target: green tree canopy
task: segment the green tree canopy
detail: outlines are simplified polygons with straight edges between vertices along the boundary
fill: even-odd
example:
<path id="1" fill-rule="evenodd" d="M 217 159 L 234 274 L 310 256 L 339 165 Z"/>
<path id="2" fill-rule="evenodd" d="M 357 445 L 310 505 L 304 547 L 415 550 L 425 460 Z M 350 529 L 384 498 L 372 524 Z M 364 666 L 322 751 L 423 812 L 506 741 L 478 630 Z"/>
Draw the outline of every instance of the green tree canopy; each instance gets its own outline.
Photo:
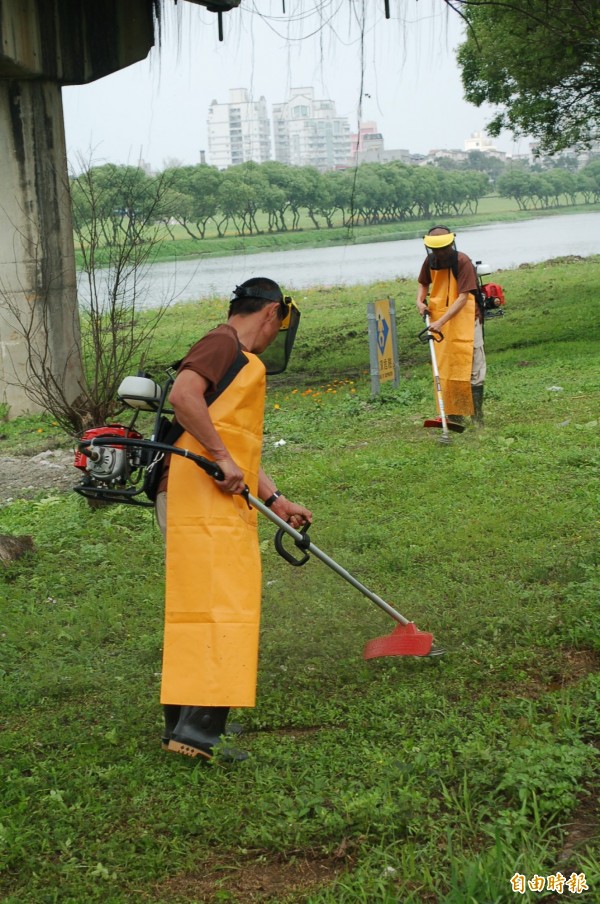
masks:
<path id="1" fill-rule="evenodd" d="M 467 38 L 458 53 L 466 99 L 477 106 L 488 102 L 499 110 L 487 128 L 491 135 L 498 135 L 505 127 L 517 135 L 530 135 L 538 140 L 540 151 L 550 153 L 569 147 L 590 147 L 600 138 L 600 3 L 596 0 L 482 0 L 446 0 L 449 6 L 460 12 L 468 24 Z"/>

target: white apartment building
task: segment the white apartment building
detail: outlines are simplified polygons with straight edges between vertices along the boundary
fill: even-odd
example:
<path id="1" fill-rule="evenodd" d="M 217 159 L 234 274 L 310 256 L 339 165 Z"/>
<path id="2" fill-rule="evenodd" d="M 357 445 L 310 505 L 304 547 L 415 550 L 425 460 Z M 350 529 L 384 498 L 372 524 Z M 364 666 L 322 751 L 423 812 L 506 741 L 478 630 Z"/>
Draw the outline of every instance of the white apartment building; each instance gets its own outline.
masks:
<path id="1" fill-rule="evenodd" d="M 334 102 L 326 99 L 316 100 L 313 88 L 291 88 L 290 96 L 286 102 L 273 105 L 274 154 L 276 160 L 285 164 L 297 166 L 314 166 L 321 170 L 326 170 L 347 165 L 351 147 L 349 122 L 347 117 L 337 117 Z"/>
<path id="2" fill-rule="evenodd" d="M 484 133 L 480 131 L 471 133 L 469 138 L 465 140 L 464 145 L 465 152 L 476 150 L 484 153 L 497 152 L 492 139 Z"/>
<path id="3" fill-rule="evenodd" d="M 229 89 L 229 103 L 219 103 L 214 99 L 210 106 L 207 119 L 208 138 L 208 162 L 220 169 L 250 161 L 261 163 L 271 159 L 271 149 L 270 126 L 265 98 L 261 97 L 258 101 L 252 101 L 247 89 Z"/>

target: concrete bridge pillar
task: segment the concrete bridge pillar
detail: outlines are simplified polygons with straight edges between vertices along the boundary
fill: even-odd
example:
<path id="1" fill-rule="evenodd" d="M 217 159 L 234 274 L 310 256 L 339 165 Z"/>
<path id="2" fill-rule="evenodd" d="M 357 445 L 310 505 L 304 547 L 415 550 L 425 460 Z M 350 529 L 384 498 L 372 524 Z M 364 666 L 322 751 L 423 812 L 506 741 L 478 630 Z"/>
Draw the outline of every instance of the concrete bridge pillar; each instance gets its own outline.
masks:
<path id="1" fill-rule="evenodd" d="M 67 401 L 71 402 L 80 394 L 81 368 L 73 238 L 61 95 L 61 85 L 85 84 L 145 58 L 154 43 L 154 16 L 160 14 L 161 3 L 151 0 L 0 0 L 0 402 L 10 405 L 10 416 L 41 409 L 40 401 L 31 396 L 31 354 L 48 383 L 60 386 Z"/>
<path id="2" fill-rule="evenodd" d="M 12 416 L 29 411 L 40 411 L 39 384 L 32 373 L 32 364 L 38 375 L 57 381 L 69 403 L 80 394 L 81 364 L 79 350 L 79 330 L 73 236 L 60 86 L 56 82 L 39 79 L 0 79 L 0 184 L 2 191 L 0 198 L 0 402 L 8 405 Z"/>

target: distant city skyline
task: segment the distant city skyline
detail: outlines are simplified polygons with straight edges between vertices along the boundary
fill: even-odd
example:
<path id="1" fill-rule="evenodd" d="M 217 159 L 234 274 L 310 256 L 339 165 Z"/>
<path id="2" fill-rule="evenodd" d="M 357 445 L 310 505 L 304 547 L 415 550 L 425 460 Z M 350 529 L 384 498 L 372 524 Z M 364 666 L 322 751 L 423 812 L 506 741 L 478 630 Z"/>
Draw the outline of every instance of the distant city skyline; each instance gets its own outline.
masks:
<path id="1" fill-rule="evenodd" d="M 201 151 L 201 161 L 222 169 L 245 162 L 261 163 L 270 160 L 297 166 L 311 165 L 323 171 L 362 162 L 387 162 L 392 159 L 410 162 L 411 149 L 390 148 L 376 121 L 368 120 L 357 123 L 357 132 L 351 132 L 350 118 L 337 115 L 335 100 L 318 96 L 314 86 L 291 87 L 287 100 L 269 105 L 266 97 L 254 98 L 247 87 L 229 88 L 227 100 L 213 99 L 209 107 L 207 120 L 208 148 Z M 461 148 L 431 148 L 424 157 L 437 156 L 446 152 L 458 154 L 472 150 L 499 154 L 492 139 L 483 132 L 475 132 L 464 138 Z"/>
<path id="2" fill-rule="evenodd" d="M 152 50 L 147 60 L 90 84 L 63 88 L 67 147 L 72 165 L 79 159 L 134 164 L 141 159 L 158 171 L 173 161 L 194 165 L 208 148 L 207 111 L 212 99 L 226 98 L 230 88 L 246 86 L 254 98 L 266 97 L 270 104 L 284 101 L 293 86 L 314 85 L 317 95 L 334 101 L 338 116 L 348 118 L 352 132 L 356 132 L 359 121 L 377 120 L 388 148 L 406 148 L 424 154 L 434 147 L 462 148 L 466 136 L 483 130 L 493 111 L 475 108 L 464 101 L 454 48 L 462 41 L 463 22 L 440 0 L 423 0 L 409 4 L 392 4 L 392 19 L 384 20 L 383 4 L 365 3 L 365 27 L 341 13 L 331 21 L 323 21 L 316 7 L 313 15 L 282 14 L 281 0 L 261 0 L 259 14 L 254 4 L 245 3 L 224 17 L 225 42 L 217 42 L 215 15 L 192 3 L 167 4 L 161 30 L 161 47 Z M 496 142 L 499 149 L 513 154 L 526 152 L 529 141 L 515 143 L 505 134 Z"/>

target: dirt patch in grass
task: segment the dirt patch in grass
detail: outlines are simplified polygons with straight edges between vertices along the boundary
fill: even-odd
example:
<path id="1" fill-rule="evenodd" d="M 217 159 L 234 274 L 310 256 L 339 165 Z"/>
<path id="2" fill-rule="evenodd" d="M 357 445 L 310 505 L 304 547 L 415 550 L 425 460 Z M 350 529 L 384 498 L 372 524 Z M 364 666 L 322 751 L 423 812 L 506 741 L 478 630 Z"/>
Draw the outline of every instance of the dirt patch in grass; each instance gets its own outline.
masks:
<path id="1" fill-rule="evenodd" d="M 508 690 L 512 696 L 516 691 L 518 696 L 536 699 L 547 693 L 553 693 L 575 685 L 589 675 L 600 671 L 600 652 L 587 648 L 578 649 L 566 647 L 552 651 L 552 662 L 548 662 L 548 652 L 544 653 L 545 659 L 542 672 L 533 664 L 527 679 L 516 688 L 513 684 Z"/>
<path id="2" fill-rule="evenodd" d="M 591 789 L 591 793 L 580 798 L 577 808 L 569 824 L 566 836 L 564 840 L 562 849 L 558 857 L 559 868 L 568 875 L 575 870 L 575 866 L 572 862 L 576 854 L 583 849 L 591 842 L 597 840 L 600 834 L 600 813 L 597 794 L 597 789 Z"/>
<path id="3" fill-rule="evenodd" d="M 31 499 L 43 490 L 58 490 L 66 492 L 79 482 L 80 474 L 73 466 L 74 455 L 73 451 L 49 449 L 33 455 L 0 455 L 0 470 L 2 477 L 0 484 L 0 503 L 8 502 L 14 499 Z"/>
<path id="4" fill-rule="evenodd" d="M 584 649 L 562 648 L 562 667 L 555 680 L 548 685 L 546 691 L 556 691 L 577 683 L 589 675 L 600 671 L 600 655 L 596 650 Z"/>
<path id="5" fill-rule="evenodd" d="M 593 786 L 587 796 L 580 796 L 579 803 L 571 821 L 568 825 L 562 848 L 557 858 L 557 870 L 568 880 L 574 874 L 579 876 L 581 872 L 581 867 L 577 862 L 579 853 L 591 846 L 595 846 L 600 836 L 600 810 L 598 802 L 597 787 Z M 566 892 L 561 895 L 556 894 L 543 900 L 549 904 L 557 904 L 565 899 Z M 590 883 L 591 878 L 588 874 L 586 878 L 587 885 L 592 888 Z"/>
<path id="6" fill-rule="evenodd" d="M 155 900 L 200 901 L 210 904 L 226 899 L 233 904 L 255 904 L 287 898 L 299 897 L 331 884 L 345 870 L 351 868 L 351 860 L 343 843 L 333 855 L 325 857 L 304 852 L 291 858 L 269 854 L 259 854 L 235 860 L 226 855 L 205 864 L 197 874 L 178 875 L 170 878 L 155 888 Z M 224 898 L 224 893 L 231 897 Z"/>

